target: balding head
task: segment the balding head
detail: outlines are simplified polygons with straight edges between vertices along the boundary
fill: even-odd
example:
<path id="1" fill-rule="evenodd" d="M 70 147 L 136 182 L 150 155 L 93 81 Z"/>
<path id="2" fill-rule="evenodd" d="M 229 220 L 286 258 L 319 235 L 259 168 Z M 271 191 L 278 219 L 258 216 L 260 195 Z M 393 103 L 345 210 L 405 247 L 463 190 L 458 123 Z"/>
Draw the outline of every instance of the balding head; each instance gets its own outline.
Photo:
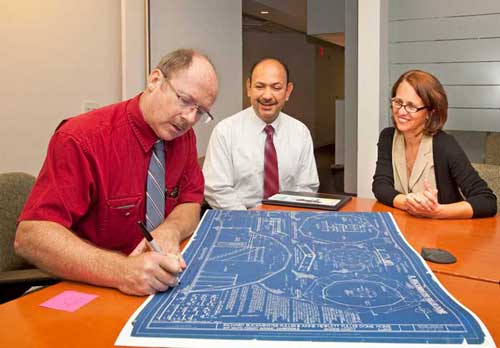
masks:
<path id="1" fill-rule="evenodd" d="M 287 84 L 290 80 L 290 75 L 288 67 L 285 62 L 284 63 L 281 59 L 274 57 L 267 57 L 261 59 L 253 64 L 250 70 L 249 77 L 247 78 L 251 81 L 252 80 L 252 76 L 255 69 L 260 63 L 267 61 L 274 61 L 281 65 L 285 71 L 286 81 Z"/>
<path id="2" fill-rule="evenodd" d="M 206 56 L 191 49 L 180 49 L 165 56 L 151 73 L 148 78 L 147 88 L 141 97 L 140 105 L 144 118 L 160 139 L 171 140 L 185 133 L 200 119 L 201 115 L 210 110 L 216 98 L 218 91 L 218 82 L 214 66 Z"/>

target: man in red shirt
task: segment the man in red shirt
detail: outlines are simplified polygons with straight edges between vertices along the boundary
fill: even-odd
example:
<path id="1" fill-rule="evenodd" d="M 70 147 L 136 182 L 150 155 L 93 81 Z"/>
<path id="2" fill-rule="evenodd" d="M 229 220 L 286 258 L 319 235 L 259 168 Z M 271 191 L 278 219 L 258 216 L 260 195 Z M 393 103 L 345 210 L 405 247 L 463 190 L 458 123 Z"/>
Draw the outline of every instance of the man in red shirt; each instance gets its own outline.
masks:
<path id="1" fill-rule="evenodd" d="M 177 276 L 186 266 L 179 251 L 179 243 L 193 232 L 198 222 L 203 194 L 204 179 L 197 161 L 196 138 L 191 127 L 205 115 L 211 116 L 209 111 L 215 100 L 218 90 L 216 72 L 208 58 L 192 50 L 178 50 L 164 57 L 148 77 L 146 90 L 132 99 L 68 119 L 61 123 L 50 141 L 47 156 L 33 189 L 20 216 L 15 243 L 16 252 L 44 270 L 63 278 L 116 288 L 128 294 L 143 295 L 165 290 L 177 284 Z M 165 220 L 151 232 L 163 253 L 150 251 L 136 222 L 145 220 L 147 175 L 154 145 L 159 140 L 164 142 L 165 198 Z"/>

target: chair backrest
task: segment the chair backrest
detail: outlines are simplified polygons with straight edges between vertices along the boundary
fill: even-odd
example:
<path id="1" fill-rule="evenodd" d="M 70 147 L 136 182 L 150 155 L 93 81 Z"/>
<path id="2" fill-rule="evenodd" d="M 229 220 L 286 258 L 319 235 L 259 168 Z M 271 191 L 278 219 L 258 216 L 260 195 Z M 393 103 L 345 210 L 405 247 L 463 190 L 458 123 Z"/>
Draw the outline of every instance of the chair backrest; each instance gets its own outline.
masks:
<path id="1" fill-rule="evenodd" d="M 15 254 L 13 244 L 15 235 L 17 219 L 32 188 L 36 178 L 26 173 L 15 172 L 13 173 L 1 173 L 0 176 L 0 272 L 8 271 L 26 268 L 30 267 L 28 263 L 23 259 Z"/>
<path id="2" fill-rule="evenodd" d="M 486 138 L 485 159 L 485 163 L 490 164 L 500 165 L 500 133 L 498 132 L 494 132 L 489 134 L 488 134 Z"/>
<path id="3" fill-rule="evenodd" d="M 482 179 L 486 181 L 491 190 L 494 192 L 497 197 L 497 211 L 500 211 L 500 165 L 489 164 L 479 163 L 471 163 L 476 170 Z"/>
<path id="4" fill-rule="evenodd" d="M 203 157 L 198 157 L 198 163 L 201 169 L 202 167 L 203 169 L 204 159 L 205 161 L 205 156 L 201 156 Z"/>

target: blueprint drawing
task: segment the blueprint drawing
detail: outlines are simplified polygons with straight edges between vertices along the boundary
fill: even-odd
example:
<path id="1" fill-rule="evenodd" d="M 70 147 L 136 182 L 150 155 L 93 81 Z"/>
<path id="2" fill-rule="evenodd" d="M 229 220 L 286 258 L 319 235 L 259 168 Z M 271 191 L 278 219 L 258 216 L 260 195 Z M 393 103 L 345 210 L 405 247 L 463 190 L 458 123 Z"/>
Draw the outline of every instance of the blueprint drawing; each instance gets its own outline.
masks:
<path id="1" fill-rule="evenodd" d="M 116 344 L 154 344 L 176 346 L 176 342 L 186 340 L 195 345 L 198 340 L 214 340 L 232 342 L 284 341 L 316 343 L 344 342 L 348 347 L 357 342 L 364 346 L 396 344 L 413 346 L 432 345 L 460 346 L 465 345 L 484 346 L 485 342 L 492 342 L 491 337 L 479 319 L 452 298 L 442 287 L 422 260 L 403 238 L 390 213 L 296 212 L 272 211 L 221 211 L 209 210 L 205 215 L 189 245 L 183 254 L 188 266 L 181 276 L 181 286 L 152 296 L 131 319 L 128 333 L 121 332 Z"/>

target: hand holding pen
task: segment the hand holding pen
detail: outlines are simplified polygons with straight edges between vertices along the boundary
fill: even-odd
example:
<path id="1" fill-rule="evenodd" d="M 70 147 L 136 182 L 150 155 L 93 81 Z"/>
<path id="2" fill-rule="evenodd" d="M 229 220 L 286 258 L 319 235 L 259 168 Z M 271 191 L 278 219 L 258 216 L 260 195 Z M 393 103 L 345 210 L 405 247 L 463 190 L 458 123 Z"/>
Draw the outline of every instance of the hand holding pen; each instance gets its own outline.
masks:
<path id="1" fill-rule="evenodd" d="M 156 242 L 151 234 L 147 229 L 143 222 L 138 220 L 138 224 L 147 242 L 147 243 L 152 250 L 158 253 L 174 259 L 178 262 L 179 266 L 179 270 L 181 271 L 181 257 L 178 255 L 173 254 L 169 253 L 163 253 L 162 249 L 160 247 Z M 180 281 L 178 276 L 177 278 L 177 283 L 175 286 L 180 284 Z"/>

